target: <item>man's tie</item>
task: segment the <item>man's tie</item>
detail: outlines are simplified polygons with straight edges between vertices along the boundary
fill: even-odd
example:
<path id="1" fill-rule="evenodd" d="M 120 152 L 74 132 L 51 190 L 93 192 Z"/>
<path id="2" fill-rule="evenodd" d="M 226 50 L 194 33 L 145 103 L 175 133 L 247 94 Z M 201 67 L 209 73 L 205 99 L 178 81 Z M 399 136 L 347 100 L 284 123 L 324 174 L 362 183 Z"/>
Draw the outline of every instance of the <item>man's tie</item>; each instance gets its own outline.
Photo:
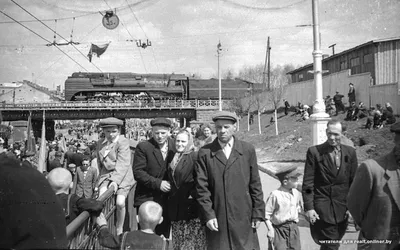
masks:
<path id="1" fill-rule="evenodd" d="M 336 148 L 335 147 L 333 153 L 334 157 L 334 161 L 335 165 L 337 168 L 338 170 L 340 167 L 341 162 L 340 159 L 340 153 L 338 149 Z"/>

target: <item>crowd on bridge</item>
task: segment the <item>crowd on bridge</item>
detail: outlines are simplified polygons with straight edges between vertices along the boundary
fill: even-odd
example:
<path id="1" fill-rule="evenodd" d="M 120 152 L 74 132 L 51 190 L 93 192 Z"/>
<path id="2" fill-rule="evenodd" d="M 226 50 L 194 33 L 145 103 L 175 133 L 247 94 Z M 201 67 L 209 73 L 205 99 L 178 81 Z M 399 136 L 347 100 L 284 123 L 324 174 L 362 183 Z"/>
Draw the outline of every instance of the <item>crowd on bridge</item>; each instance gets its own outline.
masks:
<path id="1" fill-rule="evenodd" d="M 358 249 L 400 249 L 400 123 L 391 124 L 395 145 L 393 151 L 375 160 L 370 159 L 358 165 L 355 149 L 341 142 L 343 127 L 339 120 L 328 121 L 326 130 L 327 140 L 322 144 L 310 147 L 307 152 L 304 173 L 295 168 L 278 171 L 275 175 L 281 184 L 265 201 L 254 146 L 237 138 L 235 134 L 238 118 L 233 112 L 217 111 L 212 119 L 213 125 L 207 124 L 190 128 L 178 128 L 170 119 L 158 118 L 151 120 L 146 139 L 134 144 L 120 132 L 124 122 L 112 117 L 100 120 L 101 133 L 97 142 L 74 139 L 67 142 L 64 136 L 59 136 L 49 145 L 47 173 L 39 173 L 28 159 L 24 164 L 12 154 L 0 151 L 0 248 L 66 248 L 68 244 L 65 228 L 81 211 L 89 211 L 96 219 L 99 242 L 103 247 L 141 249 L 165 249 L 171 240 L 174 249 L 260 249 L 257 230 L 261 223 L 265 223 L 270 246 L 274 249 L 301 249 L 301 240 L 298 225 L 300 212 L 304 212 L 309 223 L 312 239 L 323 249 L 338 249 L 351 219 L 360 228 Z M 116 199 L 116 236 L 109 229 L 109 223 L 102 212 L 104 204 L 96 199 L 110 189 L 114 190 Z M 129 192 L 134 192 L 134 208 L 138 216 L 138 228 L 129 232 L 123 232 L 123 224 L 126 213 L 126 200 Z M 303 178 L 302 188 L 298 187 L 301 174 Z"/>

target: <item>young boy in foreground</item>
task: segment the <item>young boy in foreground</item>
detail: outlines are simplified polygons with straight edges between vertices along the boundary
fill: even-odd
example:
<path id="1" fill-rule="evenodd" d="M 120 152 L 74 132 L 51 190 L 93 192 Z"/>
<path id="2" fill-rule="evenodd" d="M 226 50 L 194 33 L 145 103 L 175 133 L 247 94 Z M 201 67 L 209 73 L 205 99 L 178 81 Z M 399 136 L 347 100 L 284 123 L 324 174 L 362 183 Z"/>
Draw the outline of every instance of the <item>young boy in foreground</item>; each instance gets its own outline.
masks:
<path id="1" fill-rule="evenodd" d="M 267 235 L 271 244 L 273 245 L 273 249 L 277 250 L 284 249 L 301 249 L 299 229 L 297 224 L 299 221 L 299 213 L 301 210 L 301 193 L 296 188 L 298 184 L 298 178 L 301 174 L 296 171 L 296 166 L 279 173 L 275 174 L 281 183 L 281 186 L 276 190 L 272 191 L 266 203 L 266 224 L 268 231 Z"/>
<path id="2" fill-rule="evenodd" d="M 141 229 L 129 232 L 125 232 L 118 236 L 112 235 L 108 228 L 106 219 L 103 213 L 95 220 L 100 229 L 99 230 L 98 238 L 101 246 L 111 248 L 119 248 L 123 249 L 127 248 L 136 249 L 150 249 L 154 250 L 158 249 L 160 250 L 167 249 L 167 244 L 165 239 L 155 234 L 155 227 L 163 221 L 161 206 L 157 203 L 152 201 L 148 201 L 140 205 L 137 218 Z"/>

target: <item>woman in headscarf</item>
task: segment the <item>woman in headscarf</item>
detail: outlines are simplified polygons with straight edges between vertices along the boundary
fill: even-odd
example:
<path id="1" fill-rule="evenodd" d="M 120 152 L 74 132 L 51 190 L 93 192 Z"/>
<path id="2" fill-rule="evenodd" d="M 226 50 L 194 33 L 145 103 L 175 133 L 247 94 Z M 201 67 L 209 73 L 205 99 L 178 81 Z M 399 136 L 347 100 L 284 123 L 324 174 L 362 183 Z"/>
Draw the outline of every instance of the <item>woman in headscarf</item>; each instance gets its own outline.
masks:
<path id="1" fill-rule="evenodd" d="M 175 142 L 176 152 L 168 168 L 168 175 L 171 185 L 171 189 L 168 200 L 168 211 L 172 224 L 173 250 L 200 250 L 206 248 L 205 230 L 199 219 L 199 214 L 198 205 L 196 199 L 196 195 L 194 179 L 194 167 L 197 157 L 197 153 L 194 149 L 192 134 L 188 131 L 183 129 L 179 131 L 175 138 Z"/>

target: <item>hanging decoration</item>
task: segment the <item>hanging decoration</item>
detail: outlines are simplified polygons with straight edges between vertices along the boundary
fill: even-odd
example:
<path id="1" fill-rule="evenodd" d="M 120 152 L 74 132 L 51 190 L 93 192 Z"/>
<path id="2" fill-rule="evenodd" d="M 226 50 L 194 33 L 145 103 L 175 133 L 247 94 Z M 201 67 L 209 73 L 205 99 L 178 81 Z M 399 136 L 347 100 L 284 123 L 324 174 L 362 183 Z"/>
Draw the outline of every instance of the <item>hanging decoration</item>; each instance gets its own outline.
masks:
<path id="1" fill-rule="evenodd" d="M 111 9 L 110 11 L 106 11 L 106 13 L 103 17 L 102 22 L 104 27 L 108 29 L 115 29 L 119 24 L 119 19 L 117 15 Z"/>
<path id="2" fill-rule="evenodd" d="M 99 57 L 106 51 L 110 43 L 110 42 L 108 43 L 103 45 L 99 45 L 91 44 L 90 50 L 88 54 L 89 62 L 93 61 L 92 60 L 92 55 L 95 54 Z"/>
<path id="3" fill-rule="evenodd" d="M 147 41 L 142 43 L 140 39 L 135 41 L 137 42 L 136 43 L 137 47 L 141 47 L 141 48 L 145 49 L 149 46 L 152 46 L 151 41 L 150 42 L 147 38 Z"/>

